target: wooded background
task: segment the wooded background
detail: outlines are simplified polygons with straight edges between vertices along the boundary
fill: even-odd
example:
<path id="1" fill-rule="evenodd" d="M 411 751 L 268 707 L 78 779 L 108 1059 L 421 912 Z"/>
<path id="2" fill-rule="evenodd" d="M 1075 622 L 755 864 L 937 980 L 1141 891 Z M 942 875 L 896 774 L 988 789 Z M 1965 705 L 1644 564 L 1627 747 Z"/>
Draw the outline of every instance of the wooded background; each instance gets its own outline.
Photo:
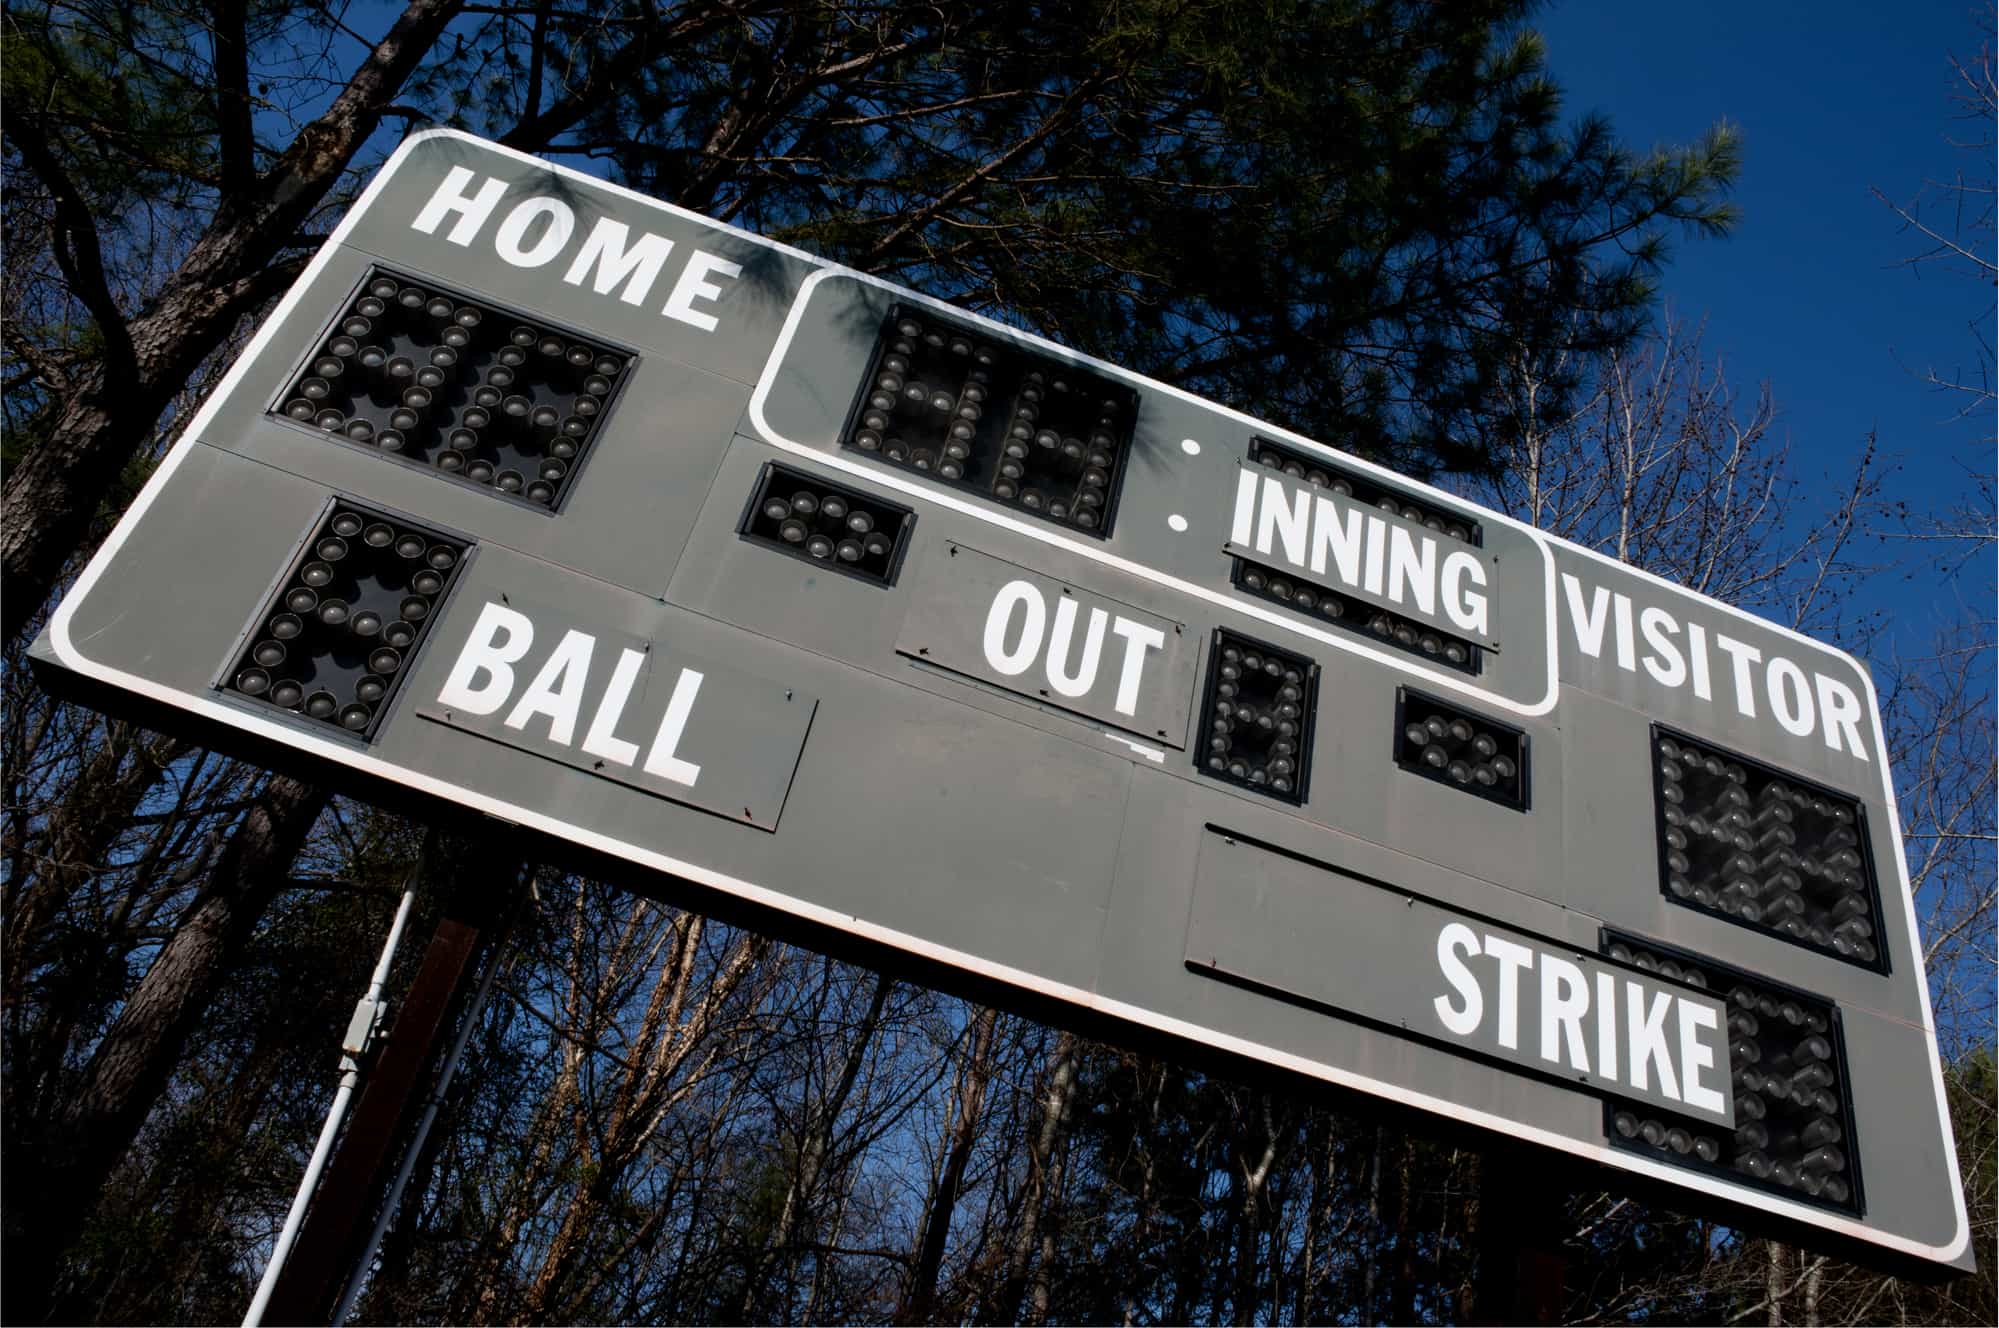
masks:
<path id="1" fill-rule="evenodd" d="M 1994 1323 L 1992 343 L 1978 339 L 1960 393 L 1976 468 L 1960 494 L 1904 494 L 1875 452 L 1831 480 L 1802 465 L 1775 428 L 1772 390 L 1739 388 L 1655 297 L 1668 247 L 1725 233 L 1738 146 L 1725 128 L 1684 149 L 1631 152 L 1600 119 L 1567 120 L 1521 2 L 1386 0 L 894 4 L 753 0 L 365 4 L 4 0 L 4 245 L 4 714 L 0 714 L 0 1106 L 1 1312 L 9 1322 L 237 1322 L 247 1304 L 330 1098 L 339 1038 L 426 835 L 422 826 L 46 697 L 20 652 L 207 388 L 403 132 L 454 124 L 941 296 L 1416 475 L 1870 657 L 1883 695 L 1981 1274 L 1940 1288 L 1900 1281 L 1603 1192 L 1565 1198 L 1569 1322 Z M 1481 1228 L 1478 1156 L 1390 1115 L 1366 1117 L 1114 1048 L 528 862 L 533 889 L 357 1317 L 369 1321 L 1446 1322 L 1468 1314 Z M 1917 263 L 1992 288 L 1991 44 L 1962 58 L 1964 113 L 1985 135 L 1940 197 L 1902 200 Z M 1959 618 L 1919 625 L 1883 612 L 1882 581 L 1943 567 L 1969 588 Z"/>

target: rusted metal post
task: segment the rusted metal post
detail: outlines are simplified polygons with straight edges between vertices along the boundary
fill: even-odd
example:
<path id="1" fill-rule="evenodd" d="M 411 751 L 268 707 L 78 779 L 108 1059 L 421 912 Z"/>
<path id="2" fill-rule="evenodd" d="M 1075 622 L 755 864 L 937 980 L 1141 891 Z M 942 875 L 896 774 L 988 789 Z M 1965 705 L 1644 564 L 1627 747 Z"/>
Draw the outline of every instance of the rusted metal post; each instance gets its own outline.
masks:
<path id="1" fill-rule="evenodd" d="M 476 986 L 482 962 L 498 962 L 497 950 L 516 914 L 525 875 L 519 854 L 504 843 L 459 844 L 460 856 L 444 855 L 443 905 L 421 962 L 360 1091 L 346 1129 L 327 1168 L 265 1313 L 267 1323 L 327 1324 L 371 1227 L 372 1216 L 423 1103 L 423 1088 L 435 1074 L 453 1022 Z"/>
<path id="2" fill-rule="evenodd" d="M 1479 1206 L 1479 1263 L 1470 1322 L 1483 1325 L 1550 1325 L 1562 1322 L 1568 1259 L 1563 1246 L 1566 1190 L 1546 1166 L 1536 1167 L 1524 1147 L 1495 1145 L 1482 1158 Z"/>

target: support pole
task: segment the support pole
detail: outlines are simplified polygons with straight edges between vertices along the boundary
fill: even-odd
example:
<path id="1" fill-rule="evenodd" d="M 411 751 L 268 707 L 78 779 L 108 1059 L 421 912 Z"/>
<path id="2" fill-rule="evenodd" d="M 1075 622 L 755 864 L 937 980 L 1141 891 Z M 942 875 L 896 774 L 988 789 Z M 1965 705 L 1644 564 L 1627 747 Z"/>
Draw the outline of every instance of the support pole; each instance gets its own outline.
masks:
<path id="1" fill-rule="evenodd" d="M 339 1083 L 331 1106 L 252 1303 L 243 1322 L 243 1328 L 259 1328 L 300 1227 L 309 1202 L 343 1122 L 361 1074 L 360 1060 L 370 1049 L 384 1013 L 383 991 L 415 898 L 413 884 L 404 891 L 366 993 L 357 1006 L 342 1046 Z"/>
<path id="2" fill-rule="evenodd" d="M 326 1324 L 363 1243 L 399 1145 L 408 1138 L 416 1116 L 420 1088 L 432 1079 L 451 1019 L 465 1008 L 483 957 L 492 954 L 511 921 L 521 892 L 522 862 L 501 843 L 447 841 L 438 856 L 444 861 L 443 906 L 417 973 L 403 999 L 375 1065 L 357 1097 L 349 1123 L 304 1220 L 298 1239 L 269 1299 L 265 1319 L 286 1324 Z"/>
<path id="3" fill-rule="evenodd" d="M 1495 1143 L 1482 1157 L 1479 1199 L 1479 1262 L 1470 1323 L 1485 1325 L 1552 1325 L 1562 1323 L 1568 1258 L 1563 1246 L 1567 1191 L 1556 1171 L 1536 1164 L 1526 1148 Z"/>
<path id="4" fill-rule="evenodd" d="M 344 1292 L 330 1320 L 331 1328 L 340 1328 L 350 1316 L 359 1299 L 384 1236 L 396 1216 L 402 1197 L 442 1105 L 466 1044 L 502 964 L 496 952 L 487 963 L 472 1002 L 459 1021 L 459 1027 L 434 1086 L 427 1098 L 413 1136 L 403 1151 L 401 1163 L 388 1192 L 380 1204 L 375 1223 L 353 1267 Z"/>

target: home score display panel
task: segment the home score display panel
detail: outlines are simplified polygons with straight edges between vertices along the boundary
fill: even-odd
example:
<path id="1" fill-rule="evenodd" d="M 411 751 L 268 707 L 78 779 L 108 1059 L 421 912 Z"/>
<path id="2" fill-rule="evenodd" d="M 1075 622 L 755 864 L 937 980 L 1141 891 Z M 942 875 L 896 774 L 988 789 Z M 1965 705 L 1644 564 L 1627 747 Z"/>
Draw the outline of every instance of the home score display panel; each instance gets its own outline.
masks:
<path id="1" fill-rule="evenodd" d="M 1293 434 L 756 237 L 452 132 L 417 135 L 391 160 L 198 415 L 33 648 L 46 677 L 240 746 L 282 747 L 323 774 L 487 814 L 683 882 L 1144 1032 L 1182 1039 L 1552 1148 L 1901 1260 L 1968 1267 L 1967 1229 L 1873 688 L 1850 657 Z"/>

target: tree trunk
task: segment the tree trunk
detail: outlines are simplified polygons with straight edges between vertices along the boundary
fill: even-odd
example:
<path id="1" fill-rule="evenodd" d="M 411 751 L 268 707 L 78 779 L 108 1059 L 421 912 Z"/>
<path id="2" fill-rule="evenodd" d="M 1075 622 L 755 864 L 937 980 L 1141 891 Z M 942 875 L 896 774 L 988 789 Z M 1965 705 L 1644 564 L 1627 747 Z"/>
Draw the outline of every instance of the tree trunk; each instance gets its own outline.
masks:
<path id="1" fill-rule="evenodd" d="M 135 908 L 157 908 L 165 896 L 178 895 L 204 874 L 223 835 L 213 830 L 202 848 L 180 861 L 171 873 L 161 873 L 157 853 L 173 832 L 163 825 L 128 876 L 118 904 L 91 917 L 92 945 L 63 952 L 60 929 L 51 945 L 51 925 L 109 865 L 113 849 L 139 805 L 158 788 L 166 768 L 188 751 L 190 745 L 170 738 L 151 741 L 127 724 L 107 724 L 105 741 L 40 828 L 33 851 L 16 859 L 22 880 L 8 883 L 1 1008 L 7 1017 L 8 1069 L 2 1095 L 12 1131 L 33 1133 L 67 1106 L 62 1094 L 71 1087 L 63 1072 L 76 1048 L 79 1028 L 92 1031 L 126 981 L 125 967 L 136 941 L 126 927 Z M 184 783 L 178 794 L 183 808 L 189 791 Z"/>
<path id="2" fill-rule="evenodd" d="M 1382 1152 L 1385 1144 L 1385 1129 L 1376 1126 L 1368 1175 L 1367 1231 L 1366 1252 L 1364 1256 L 1361 1318 L 1370 1323 L 1378 1321 L 1374 1309 L 1378 1254 L 1381 1243 L 1380 1201 Z"/>
<path id="3" fill-rule="evenodd" d="M 637 1038 L 632 1043 L 608 1113 L 600 1153 L 577 1186 L 516 1313 L 516 1323 L 539 1323 L 573 1318 L 569 1284 L 590 1251 L 590 1236 L 606 1206 L 617 1196 L 630 1168 L 638 1161 L 654 1131 L 722 1050 L 727 1038 L 720 1024 L 731 997 L 759 966 L 771 942 L 749 933 L 738 934 L 697 997 L 690 1002 L 705 919 L 683 912 L 675 922 L 676 940 L 663 964 Z M 585 1293 L 603 1279 L 592 1279 Z"/>
<path id="4" fill-rule="evenodd" d="M 1415 1321 L 1418 1273 L 1413 1214 L 1417 1199 L 1412 1168 L 1414 1145 L 1406 1136 L 1400 1142 L 1396 1164 L 1397 1210 L 1395 1250 L 1395 1272 L 1391 1294 L 1390 1321 L 1403 1323 Z"/>
<path id="5" fill-rule="evenodd" d="M 1020 1200 L 1021 1217 L 1012 1248 L 1008 1276 L 994 1311 L 1001 1321 L 1015 1319 L 1025 1292 L 1029 1266 L 1035 1250 L 1041 1213 L 1053 1191 L 1051 1162 L 1066 1126 L 1077 1072 L 1077 1038 L 1067 1031 L 1059 1033 L 1051 1055 L 1046 1079 L 1040 1127 L 1030 1142 L 1027 1182 Z M 1036 1323 L 1046 1320 L 1048 1290 L 1045 1246 L 1044 1259 L 1036 1280 L 1035 1307 L 1022 1321 Z"/>
<path id="6" fill-rule="evenodd" d="M 809 1112 L 806 1134 L 799 1145 L 799 1160 L 786 1195 L 771 1247 L 757 1253 L 746 1271 L 742 1295 L 737 1308 L 736 1320 L 745 1323 L 767 1321 L 769 1316 L 756 1313 L 761 1282 L 772 1255 L 781 1261 L 797 1259 L 792 1247 L 807 1219 L 807 1211 L 816 1194 L 839 1118 L 854 1087 L 895 980 L 885 973 L 877 976 L 867 1010 L 850 1041 L 839 1078 L 831 1092 Z"/>
<path id="7" fill-rule="evenodd" d="M 1040 1258 L 1035 1268 L 1028 1322 L 1035 1324 L 1048 1323 L 1052 1300 L 1061 1212 L 1060 1205 L 1068 1150 L 1067 1134 L 1057 1140 L 1046 1174 L 1043 1205 L 1049 1210 L 1040 1224 L 1041 1244 Z"/>
<path id="8" fill-rule="evenodd" d="M 1312 1318 L 1313 1292 L 1319 1274 L 1319 1246 L 1322 1238 L 1323 1222 L 1332 1187 L 1335 1149 L 1329 1121 L 1325 1113 L 1314 1111 L 1304 1154 L 1311 1169 L 1302 1245 L 1300 1274 L 1296 1282 L 1291 1320 L 1296 1324 L 1307 1324 Z"/>
<path id="9" fill-rule="evenodd" d="M 148 736 L 128 725 L 114 722 L 108 726 L 105 745 L 86 763 L 39 837 L 44 845 L 38 857 L 17 864 L 27 880 L 24 888 L 12 898 L 5 923 L 5 977 L 0 992 L 0 1007 L 12 1007 L 21 1000 L 27 973 L 36 966 L 34 957 L 41 929 L 79 887 L 104 866 L 109 847 L 125 829 L 134 810 L 172 763 L 189 750 L 190 744 L 174 739 L 145 740 Z"/>
<path id="10" fill-rule="evenodd" d="M 84 199 L 45 140 L 34 108 L 13 108 L 9 137 L 55 200 L 55 245 L 74 293 L 89 310 L 107 347 L 103 360 L 77 376 L 57 401 L 51 430 L 10 469 L 0 495 L 0 572 L 8 587 L 0 612 L 0 631 L 10 643 L 35 619 L 86 536 L 100 506 L 175 396 L 242 319 L 291 283 L 305 264 L 302 256 L 275 261 L 378 126 L 388 105 L 462 6 L 462 0 L 413 0 L 322 116 L 305 127 L 255 186 L 223 197 L 212 222 L 142 316 L 127 321 L 105 285 L 99 239 Z"/>
<path id="11" fill-rule="evenodd" d="M 1236 1162 L 1241 1179 L 1241 1203 L 1235 1271 L 1234 1312 L 1236 1321 L 1246 1323 L 1254 1319 L 1259 1290 L 1261 1232 L 1264 1221 L 1264 1198 L 1268 1181 L 1279 1147 L 1279 1140 L 1272 1101 L 1266 1093 L 1257 1096 L 1263 1139 L 1253 1159 L 1247 1154 L 1238 1155 Z"/>
<path id="12" fill-rule="evenodd" d="M 54 1310 L 62 1257 L 80 1232 L 107 1177 L 125 1153 L 178 1062 L 188 1038 L 278 890 L 290 879 L 290 868 L 327 798 L 323 791 L 289 778 L 273 778 L 238 826 L 207 886 L 193 903 L 98 1046 L 71 1101 L 34 1144 L 25 1144 L 8 1165 L 8 1186 L 17 1194 L 37 1194 L 35 1206 L 7 1206 L 4 1317 L 12 1323 L 43 1322 Z"/>
<path id="13" fill-rule="evenodd" d="M 986 1006 L 975 1016 L 971 1056 L 960 1079 L 956 1111 L 950 1131 L 945 1162 L 926 1209 L 915 1266 L 896 1321 L 902 1324 L 926 1323 L 934 1312 L 936 1287 L 955 1206 L 976 1137 L 990 1071 L 989 1062 L 997 1011 Z"/>
<path id="14" fill-rule="evenodd" d="M 462 1297 L 476 1291 L 476 1300 L 453 1299 L 447 1319 L 486 1323 L 495 1322 L 510 1312 L 502 1301 L 512 1291 L 512 1280 L 503 1275 L 503 1263 L 518 1248 L 520 1232 L 540 1198 L 539 1185 L 554 1164 L 564 1124 L 575 1119 L 586 1050 L 599 1035 L 593 1017 L 602 1007 L 596 999 L 587 1000 L 582 966 L 590 892 L 577 885 L 570 911 L 559 1067 L 549 1090 L 545 1093 L 526 1137 L 533 1141 L 524 1164 L 514 1170 L 498 1216 L 481 1235 L 468 1262 L 467 1274 L 460 1283 Z M 633 904 L 633 916 L 648 906 L 642 902 Z"/>
<path id="15" fill-rule="evenodd" d="M 1165 1090 L 1169 1068 L 1159 1061 L 1140 1061 L 1135 1075 L 1142 1086 L 1151 1078 L 1151 1087 L 1142 1134 L 1134 1143 L 1140 1158 L 1141 1178 L 1133 1219 L 1131 1284 L 1153 1281 L 1157 1272 L 1144 1272 L 1159 1207 L 1159 1177 L 1152 1146 L 1159 1139 Z M 1188 1279 L 1174 1277 L 1171 1322 L 1185 1323 L 1191 1321 L 1194 1289 Z M 1131 1328 L 1136 1323 L 1138 1303 L 1143 1287 L 1128 1284 L 1124 1293 L 1123 1328 Z"/>

